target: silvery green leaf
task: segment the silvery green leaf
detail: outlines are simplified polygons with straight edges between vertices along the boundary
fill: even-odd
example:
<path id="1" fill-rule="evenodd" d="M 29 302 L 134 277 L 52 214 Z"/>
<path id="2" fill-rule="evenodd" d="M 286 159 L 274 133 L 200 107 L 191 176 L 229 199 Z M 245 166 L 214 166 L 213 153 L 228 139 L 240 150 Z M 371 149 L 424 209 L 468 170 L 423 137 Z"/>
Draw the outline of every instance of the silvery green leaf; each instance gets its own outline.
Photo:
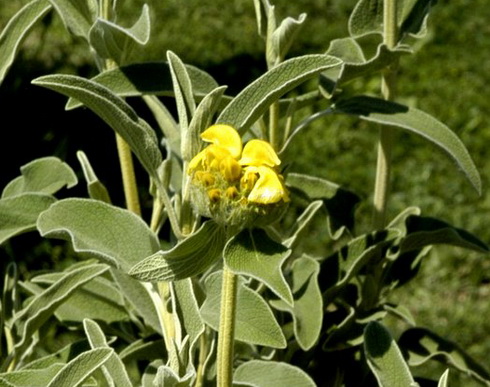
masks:
<path id="1" fill-rule="evenodd" d="M 39 217 L 37 226 L 42 236 L 67 240 L 71 242 L 75 251 L 80 254 L 97 258 L 116 267 L 126 270 L 145 257 L 154 253 L 159 247 L 159 242 L 156 236 L 141 218 L 130 211 L 101 202 L 90 199 L 69 198 L 59 201 L 53 205 Z"/>
<path id="2" fill-rule="evenodd" d="M 316 385 L 309 375 L 299 368 L 287 363 L 274 361 L 254 360 L 250 360 L 239 365 L 234 373 L 233 382 L 242 385 L 257 387 L 280 387 L 284 386 L 307 387 L 315 387 Z"/>
<path id="3" fill-rule="evenodd" d="M 137 114 L 125 101 L 116 95 L 109 89 L 97 83 L 77 76 L 67 75 L 48 75 L 36 79 L 31 83 L 54 90 L 71 97 L 78 99 L 97 114 L 126 141 L 141 163 L 151 177 L 158 179 L 157 170 L 162 161 L 162 156 L 158 145 L 158 141 L 156 135 L 150 126 L 142 119 Z"/>
<path id="4" fill-rule="evenodd" d="M 7 24 L 3 29 L 0 35 L 0 84 L 2 83 L 17 54 L 19 47 L 23 40 L 37 22 L 43 17 L 44 17 L 51 8 L 48 0 L 35 0 L 28 3 L 13 16 L 12 16 Z"/>
<path id="5" fill-rule="evenodd" d="M 96 348 L 82 353 L 62 368 L 50 382 L 46 387 L 55 387 L 64 386 L 77 387 L 81 385 L 87 377 L 89 377 L 96 369 L 100 367 L 111 357 L 114 352 L 111 348 Z"/>
<path id="6" fill-rule="evenodd" d="M 194 385 L 195 375 L 191 372 L 187 372 L 184 376 L 179 376 L 171 367 L 162 365 L 163 366 L 158 367 L 156 375 L 153 382 L 153 386 L 178 387 L 190 387 Z"/>
<path id="7" fill-rule="evenodd" d="M 66 28 L 74 34 L 74 35 L 82 37 L 88 41 L 89 31 L 96 18 L 97 14 L 98 5 L 96 0 L 49 0 L 60 16 Z"/>
<path id="8" fill-rule="evenodd" d="M 293 249 L 298 241 L 300 241 L 304 231 L 307 230 L 308 225 L 310 225 L 315 216 L 322 206 L 323 202 L 319 200 L 311 202 L 308 206 L 298 218 L 295 223 L 294 227 L 287 239 L 283 241 L 284 246 Z"/>
<path id="9" fill-rule="evenodd" d="M 223 86 L 215 89 L 205 96 L 196 109 L 188 128 L 186 138 L 183 138 L 183 144 L 182 148 L 184 152 L 183 155 L 184 160 L 191 160 L 201 149 L 202 140 L 200 138 L 200 133 L 201 133 L 212 124 L 216 112 L 219 107 L 221 99 L 227 86 Z"/>
<path id="10" fill-rule="evenodd" d="M 342 63 L 339 59 L 326 55 L 307 55 L 287 60 L 267 72 L 240 92 L 225 108 L 221 113 L 217 121 L 219 123 L 228 124 L 234 127 L 242 133 L 246 130 L 263 115 L 270 105 L 275 102 L 282 96 L 296 87 L 305 81 L 332 67 L 338 66 Z"/>
<path id="11" fill-rule="evenodd" d="M 77 157 L 81 165 L 84 176 L 87 183 L 87 188 L 89 195 L 89 197 L 95 200 L 99 200 L 109 204 L 111 204 L 111 200 L 107 189 L 103 183 L 99 180 L 94 171 L 87 157 L 83 151 L 77 151 Z"/>
<path id="12" fill-rule="evenodd" d="M 472 159 L 468 151 L 458 136 L 445 125 L 430 115 L 417 109 L 381 99 L 365 96 L 358 96 L 337 102 L 335 108 L 339 112 L 356 115 L 362 119 L 368 121 L 404 129 L 417 134 L 432 142 L 444 151 L 455 160 L 477 192 L 481 195 L 481 181 L 480 176 Z"/>
<path id="13" fill-rule="evenodd" d="M 235 339 L 249 343 L 276 348 L 286 348 L 286 341 L 282 331 L 275 317 L 267 303 L 259 294 L 245 285 L 243 278 L 238 277 L 237 291 L 236 322 Z M 206 324 L 217 331 L 219 326 L 221 295 L 222 272 L 218 271 L 207 277 L 205 282 L 206 292 L 206 298 L 201 308 L 201 315 Z"/>
<path id="14" fill-rule="evenodd" d="M 109 385 L 113 384 L 118 387 L 130 387 L 133 385 L 127 372 L 126 367 L 118 355 L 114 352 L 102 367 L 103 372 L 109 382 Z M 84 329 L 92 348 L 110 348 L 105 337 L 104 333 L 98 324 L 94 321 L 86 318 L 83 322 Z"/>
<path id="15" fill-rule="evenodd" d="M 136 45 L 145 46 L 149 40 L 150 34 L 150 23 L 149 8 L 145 3 L 139 18 L 131 28 L 124 28 L 113 22 L 100 18 L 95 21 L 89 32 L 89 41 L 91 46 L 101 58 L 114 60 L 119 65 L 127 64 L 131 59 L 131 55 L 132 51 Z"/>
<path id="16" fill-rule="evenodd" d="M 20 351 L 26 344 L 31 337 L 39 328 L 43 324 L 49 319 L 57 308 L 80 287 L 103 273 L 109 269 L 108 265 L 100 264 L 90 264 L 67 273 L 56 282 L 41 293 L 35 296 L 31 302 L 16 317 L 14 322 L 16 329 L 18 340 L 15 345 L 16 349 Z"/>
<path id="17" fill-rule="evenodd" d="M 258 35 L 265 39 L 266 39 L 267 35 L 267 23 L 268 15 L 272 6 L 270 5 L 269 0 L 254 0 L 254 5 L 258 30 Z"/>
<path id="18" fill-rule="evenodd" d="M 57 363 L 45 367 L 41 369 L 25 369 L 7 372 L 5 373 L 0 373 L 0 386 L 5 387 L 21 387 L 44 386 L 48 385 L 51 379 L 63 368 L 63 364 Z"/>
<path id="19" fill-rule="evenodd" d="M 174 92 L 172 82 L 169 63 L 163 62 L 148 62 L 128 65 L 105 71 L 90 79 L 108 88 L 121 97 L 141 96 L 148 94 L 162 96 L 174 96 Z M 192 89 L 195 94 L 195 98 L 199 100 L 219 86 L 217 82 L 207 73 L 191 65 L 185 65 L 188 74 L 192 83 Z M 83 105 L 75 99 L 70 98 L 65 109 L 70 110 Z"/>
<path id="20" fill-rule="evenodd" d="M 441 376 L 438 382 L 438 386 L 436 387 L 448 387 L 448 382 L 449 369 L 447 369 Z"/>
<path id="21" fill-rule="evenodd" d="M 368 324 L 365 330 L 364 349 L 367 359 L 368 364 L 375 376 L 380 387 L 415 387 L 419 385 L 415 382 L 405 361 L 400 350 L 387 329 L 379 322 L 373 321 Z"/>
<path id="22" fill-rule="evenodd" d="M 169 65 L 177 108 L 179 123 L 182 133 L 182 139 L 183 139 L 181 152 L 184 156 L 185 152 L 183 150 L 185 142 L 189 123 L 194 113 L 196 107 L 192 89 L 191 81 L 184 64 L 177 55 L 170 51 L 167 51 L 167 58 Z"/>
<path id="23" fill-rule="evenodd" d="M 289 305 L 293 305 L 293 298 L 289 287 L 282 272 L 282 265 L 289 256 L 291 252 L 291 250 L 269 238 L 265 231 L 261 229 L 245 229 L 228 241 L 223 252 L 224 262 L 227 267 L 234 273 L 246 275 L 258 280 L 264 284 Z"/>
<path id="24" fill-rule="evenodd" d="M 44 157 L 30 162 L 20 167 L 21 175 L 7 184 L 2 193 L 2 198 L 12 197 L 24 193 L 36 193 L 53 194 L 63 187 L 70 188 L 77 184 L 77 178 L 73 170 L 66 163 L 55 157 Z"/>
<path id="25" fill-rule="evenodd" d="M 490 381 L 490 372 L 486 367 L 477 362 L 461 348 L 456 344 L 448 340 L 425 328 L 412 328 L 405 331 L 399 339 L 399 345 L 408 357 L 408 364 L 411 366 L 418 366 L 430 360 L 441 362 L 444 364 L 449 365 L 462 372 L 469 375 L 483 384 L 489 385 Z"/>
<path id="26" fill-rule="evenodd" d="M 275 66 L 284 60 L 295 38 L 303 25 L 303 24 L 306 19 L 306 14 L 302 13 L 297 19 L 290 17 L 285 18 L 277 28 L 275 29 L 270 38 L 270 49 L 272 52 L 268 55 L 271 55 L 271 59 L 274 58 Z"/>
<path id="27" fill-rule="evenodd" d="M 0 245 L 13 236 L 35 230 L 37 221 L 39 214 L 49 208 L 56 200 L 53 196 L 40 193 L 26 193 L 12 197 L 0 199 Z"/>
<path id="28" fill-rule="evenodd" d="M 202 225 L 200 229 L 179 243 L 171 249 L 166 251 L 161 250 L 140 260 L 129 270 L 128 274 L 141 281 L 173 281 L 183 279 L 200 274 L 213 264 L 217 259 L 221 257 L 225 240 L 223 229 L 216 223 L 212 221 L 207 221 Z"/>
<path id="29" fill-rule="evenodd" d="M 323 317 L 323 303 L 321 291 L 318 282 L 318 276 L 320 269 L 318 262 L 311 258 L 307 257 L 302 257 L 295 260 L 291 268 L 291 277 L 294 302 L 292 306 L 288 305 L 281 300 L 272 300 L 271 305 L 277 309 L 289 312 L 293 317 L 293 323 L 294 333 L 300 347 L 305 351 L 311 349 L 316 343 L 321 332 Z"/>

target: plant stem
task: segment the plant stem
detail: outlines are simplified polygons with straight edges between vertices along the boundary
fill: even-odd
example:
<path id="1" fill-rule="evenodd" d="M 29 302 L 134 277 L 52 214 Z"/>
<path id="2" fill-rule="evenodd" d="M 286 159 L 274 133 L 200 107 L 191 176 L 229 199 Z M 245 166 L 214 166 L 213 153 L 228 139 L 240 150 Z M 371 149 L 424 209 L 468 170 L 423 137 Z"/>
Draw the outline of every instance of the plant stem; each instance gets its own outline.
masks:
<path id="1" fill-rule="evenodd" d="M 274 102 L 270 107 L 269 112 L 270 115 L 269 120 L 269 141 L 272 147 L 278 152 L 280 146 L 279 141 L 278 131 L 279 115 L 279 106 L 278 102 Z"/>
<path id="2" fill-rule="evenodd" d="M 127 143 L 120 135 L 116 133 L 116 140 L 119 159 L 123 183 L 123 187 L 124 191 L 127 209 L 138 215 L 141 215 L 141 211 L 138 194 L 131 149 Z"/>
<path id="3" fill-rule="evenodd" d="M 223 270 L 220 318 L 218 337 L 217 370 L 217 387 L 232 387 L 233 358 L 235 321 L 237 290 L 237 276 L 225 266 Z"/>
<path id="4" fill-rule="evenodd" d="M 390 187 L 391 165 L 392 151 L 394 140 L 394 135 L 393 128 L 389 127 L 381 127 L 380 132 L 378 146 L 378 156 L 374 196 L 374 207 L 373 224 L 376 229 L 382 229 L 385 225 L 388 199 Z M 396 9 L 397 5 L 396 0 L 384 0 L 384 42 L 388 48 L 392 49 L 396 46 L 397 40 L 397 28 Z M 383 97 L 387 100 L 393 100 L 395 95 L 396 83 L 396 76 L 394 66 L 390 66 L 383 72 L 382 81 L 382 91 Z"/>

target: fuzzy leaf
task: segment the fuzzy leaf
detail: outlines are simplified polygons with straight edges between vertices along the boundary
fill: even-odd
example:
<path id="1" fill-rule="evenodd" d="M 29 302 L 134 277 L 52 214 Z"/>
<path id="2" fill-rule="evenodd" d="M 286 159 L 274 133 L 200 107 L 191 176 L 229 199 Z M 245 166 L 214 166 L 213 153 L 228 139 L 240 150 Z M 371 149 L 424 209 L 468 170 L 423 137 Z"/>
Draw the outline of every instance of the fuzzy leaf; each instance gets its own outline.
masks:
<path id="1" fill-rule="evenodd" d="M 20 45 L 26 36 L 37 22 L 44 17 L 51 8 L 51 6 L 47 0 L 34 0 L 27 4 L 14 15 L 3 29 L 0 36 L 0 84 L 2 83 L 17 54 Z"/>
<path id="2" fill-rule="evenodd" d="M 408 364 L 412 366 L 417 366 L 422 364 L 429 360 L 441 361 L 449 364 L 460 371 L 470 375 L 484 384 L 488 384 L 490 380 L 490 372 L 473 359 L 462 349 L 454 343 L 439 336 L 435 333 L 425 328 L 413 328 L 405 331 L 399 339 L 399 344 L 408 359 Z"/>
<path id="3" fill-rule="evenodd" d="M 318 283 L 318 276 L 320 269 L 319 264 L 314 260 L 308 257 L 303 257 L 295 260 L 291 268 L 294 303 L 292 307 L 288 305 L 280 300 L 272 300 L 271 305 L 280 310 L 289 312 L 293 317 L 293 321 L 294 333 L 300 347 L 305 351 L 311 349 L 317 341 L 321 331 L 323 316 L 323 304 L 322 295 Z"/>
<path id="4" fill-rule="evenodd" d="M 38 217 L 40 213 L 48 209 L 56 200 L 53 196 L 39 193 L 27 193 L 8 198 L 0 199 L 0 244 L 4 243 L 8 239 L 16 235 L 35 230 Z"/>
<path id="5" fill-rule="evenodd" d="M 183 279 L 197 275 L 203 272 L 221 256 L 225 240 L 224 234 L 222 228 L 216 223 L 212 221 L 208 221 L 203 224 L 199 230 L 178 244 L 170 250 L 165 251 L 161 250 L 139 261 L 129 270 L 128 274 L 141 281 L 149 282 L 152 281 L 171 281 Z"/>
<path id="6" fill-rule="evenodd" d="M 289 287 L 283 275 L 281 268 L 286 259 L 288 258 L 291 252 L 288 248 L 270 239 L 264 230 L 260 229 L 245 229 L 230 240 L 226 245 L 223 253 L 225 265 L 234 273 L 249 276 L 262 282 L 289 305 L 293 305 L 293 298 Z"/>
<path id="7" fill-rule="evenodd" d="M 158 180 L 157 169 L 160 165 L 162 161 L 162 157 L 159 147 L 156 135 L 152 129 L 145 121 L 138 117 L 135 111 L 123 100 L 108 89 L 95 82 L 77 76 L 67 75 L 48 75 L 36 79 L 31 83 L 51 89 L 71 97 L 78 99 L 97 114 L 126 141 L 150 176 Z"/>
<path id="8" fill-rule="evenodd" d="M 303 82 L 315 76 L 329 68 L 340 65 L 342 61 L 327 55 L 306 55 L 287 60 L 267 72 L 239 93 L 226 107 L 221 113 L 217 121 L 219 123 L 228 124 L 234 127 L 242 133 L 250 127 L 268 108 L 271 104 Z"/>
<path id="9" fill-rule="evenodd" d="M 113 355 L 114 351 L 110 348 L 96 348 L 81 354 L 71 361 L 59 371 L 57 375 L 51 381 L 47 386 L 48 387 L 68 386 L 72 387 L 76 387 L 82 384 L 85 379 L 93 373 L 96 369 L 100 367 Z"/>
<path id="10" fill-rule="evenodd" d="M 283 244 L 290 249 L 294 249 L 295 245 L 302 239 L 302 235 L 308 230 L 308 227 L 311 223 L 315 216 L 321 208 L 323 204 L 322 201 L 317 200 L 310 203 L 300 216 L 298 217 L 292 230 L 289 237 L 283 241 Z"/>
<path id="11" fill-rule="evenodd" d="M 141 96 L 146 94 L 162 96 L 174 96 L 174 92 L 172 82 L 169 63 L 165 62 L 148 62 L 144 63 L 131 64 L 102 72 L 91 79 L 93 81 L 112 90 L 112 92 L 121 97 Z M 217 82 L 207 73 L 191 65 L 185 65 L 188 74 L 192 84 L 192 89 L 197 99 L 201 99 L 218 86 Z M 65 109 L 70 110 L 82 106 L 80 102 L 70 97 Z"/>
<path id="12" fill-rule="evenodd" d="M 66 28 L 77 36 L 83 37 L 88 41 L 89 30 L 95 21 L 98 5 L 96 0 L 49 0 L 60 16 Z"/>
<path id="13" fill-rule="evenodd" d="M 481 193 L 481 181 L 480 176 L 468 151 L 456 134 L 445 125 L 430 115 L 422 111 L 396 103 L 366 96 L 358 96 L 337 102 L 335 109 L 340 112 L 357 115 L 363 120 L 396 127 L 415 133 L 429 140 L 443 150 L 456 161 L 457 165 L 461 168 L 470 182 L 479 194 Z"/>
<path id="14" fill-rule="evenodd" d="M 89 195 L 89 197 L 95 200 L 99 200 L 109 204 L 111 204 L 111 200 L 107 189 L 103 183 L 99 180 L 94 171 L 89 161 L 84 152 L 78 150 L 77 157 L 82 167 L 83 172 L 85 179 L 87 183 L 87 188 Z"/>
<path id="15" fill-rule="evenodd" d="M 131 387 L 132 384 L 124 364 L 116 353 L 114 352 L 102 367 L 104 374 L 109 382 L 108 385 L 114 384 L 119 387 Z M 94 321 L 86 318 L 83 322 L 84 329 L 92 348 L 110 348 L 105 337 L 104 333 L 98 324 Z"/>
<path id="16" fill-rule="evenodd" d="M 277 348 L 286 348 L 286 340 L 271 310 L 263 298 L 256 292 L 245 285 L 243 278 L 239 277 L 237 287 L 236 328 L 235 335 L 235 339 L 249 343 Z M 220 271 L 210 275 L 205 282 L 207 296 L 201 308 L 201 315 L 205 323 L 217 331 L 219 326 L 221 295 L 222 272 Z"/>
<path id="17" fill-rule="evenodd" d="M 315 384 L 308 374 L 299 368 L 283 362 L 256 360 L 250 360 L 240 365 L 234 372 L 233 382 L 238 384 L 242 383 L 243 385 L 257 387 L 281 387 L 285 386 L 306 387 L 315 387 Z"/>
<path id="18" fill-rule="evenodd" d="M 75 251 L 84 255 L 95 257 L 114 266 L 127 270 L 143 258 L 155 252 L 159 247 L 158 239 L 141 218 L 129 211 L 98 201 L 87 199 L 72 198 L 59 201 L 53 205 L 39 217 L 37 226 L 42 236 L 67 240 L 71 242 Z"/>
<path id="19" fill-rule="evenodd" d="M 2 193 L 2 198 L 12 197 L 24 193 L 36 193 L 53 194 L 63 187 L 70 188 L 77 184 L 77 178 L 75 174 L 68 164 L 55 157 L 45 157 L 30 162 L 21 167 L 21 175 L 10 182 L 4 189 Z"/>
<path id="20" fill-rule="evenodd" d="M 417 386 L 404 359 L 400 350 L 388 331 L 383 325 L 378 322 L 372 321 L 366 327 L 365 332 L 364 349 L 369 366 L 376 377 L 380 387 L 402 387 Z"/>
<path id="21" fill-rule="evenodd" d="M 448 387 L 448 382 L 449 369 L 447 369 L 441 376 L 438 382 L 438 386 L 436 387 Z"/>
<path id="22" fill-rule="evenodd" d="M 20 339 L 15 345 L 17 349 L 23 348 L 26 343 L 39 328 L 43 324 L 49 319 L 57 308 L 76 290 L 94 278 L 100 275 L 109 269 L 108 265 L 100 264 L 92 264 L 80 268 L 67 273 L 56 282 L 34 298 L 16 317 L 15 322 L 17 335 Z"/>
<path id="23" fill-rule="evenodd" d="M 97 277 L 92 280 L 83 286 L 74 291 L 70 298 L 57 308 L 55 314 L 60 321 L 75 322 L 82 322 L 84 318 L 89 318 L 108 323 L 108 324 L 129 319 L 128 315 L 119 290 L 115 287 L 113 283 L 102 277 Z M 46 285 L 50 286 L 63 277 L 65 273 L 50 273 L 36 276 L 29 281 L 21 284 L 33 294 L 38 295 L 45 290 L 39 285 Z"/>
<path id="24" fill-rule="evenodd" d="M 60 370 L 64 366 L 60 362 L 40 369 L 29 369 L 6 372 L 0 374 L 0 386 L 5 387 L 13 386 L 14 387 L 46 386 Z"/>
<path id="25" fill-rule="evenodd" d="M 131 60 L 132 49 L 137 45 L 141 46 L 146 45 L 149 40 L 150 34 L 150 23 L 149 8 L 145 3 L 139 18 L 131 28 L 124 28 L 110 21 L 98 18 L 89 31 L 89 41 L 91 46 L 101 58 L 108 59 L 113 59 L 119 65 L 123 65 Z"/>
<path id="26" fill-rule="evenodd" d="M 276 65 L 284 60 L 290 48 L 306 19 L 307 14 L 303 13 L 296 19 L 289 17 L 285 18 L 277 28 L 275 29 L 270 38 L 270 48 L 268 49 L 272 51 L 267 53 L 270 58 L 268 62 Z"/>

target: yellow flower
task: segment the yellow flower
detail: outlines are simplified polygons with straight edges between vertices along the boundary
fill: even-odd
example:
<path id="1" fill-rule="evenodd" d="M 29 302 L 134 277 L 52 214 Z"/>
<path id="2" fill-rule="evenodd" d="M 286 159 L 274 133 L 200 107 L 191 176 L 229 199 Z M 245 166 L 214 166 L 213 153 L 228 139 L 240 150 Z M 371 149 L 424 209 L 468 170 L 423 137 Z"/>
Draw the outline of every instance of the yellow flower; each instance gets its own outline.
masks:
<path id="1" fill-rule="evenodd" d="M 271 145 L 265 141 L 257 139 L 250 140 L 242 149 L 242 141 L 237 131 L 230 126 L 221 124 L 212 126 L 201 133 L 201 138 L 210 144 L 193 158 L 189 163 L 187 172 L 191 177 L 194 206 L 200 214 L 213 217 L 220 223 L 231 225 L 240 225 L 244 227 L 267 215 L 276 214 L 289 199 L 288 193 L 283 178 L 276 169 L 281 162 Z"/>

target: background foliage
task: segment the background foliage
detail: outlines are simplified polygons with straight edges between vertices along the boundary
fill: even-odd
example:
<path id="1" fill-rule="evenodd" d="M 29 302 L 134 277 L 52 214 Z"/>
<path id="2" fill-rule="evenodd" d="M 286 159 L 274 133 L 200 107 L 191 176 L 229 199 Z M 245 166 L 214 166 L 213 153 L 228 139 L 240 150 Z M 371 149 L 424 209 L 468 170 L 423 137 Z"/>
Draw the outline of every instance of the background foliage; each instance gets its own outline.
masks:
<path id="1" fill-rule="evenodd" d="M 484 197 L 478 197 L 464 179 L 453 171 L 451 162 L 415 136 L 401 134 L 395 156 L 392 215 L 408 205 L 420 206 L 423 212 L 461 226 L 490 243 L 490 194 L 487 189 L 490 178 L 490 161 L 486 155 L 490 137 L 490 101 L 484 88 L 490 82 L 488 42 L 490 10 L 485 0 L 465 1 L 440 0 L 429 23 L 429 35 L 420 42 L 420 52 L 402 60 L 398 87 L 403 91 L 403 102 L 433 114 L 457 133 L 470 151 L 482 176 Z M 110 186 L 118 186 L 120 178 L 110 172 L 117 169 L 115 149 L 102 149 L 89 138 L 99 138 L 101 144 L 111 143 L 113 136 L 94 115 L 82 110 L 63 112 L 65 97 L 31 85 L 30 80 L 44 74 L 66 72 L 89 76 L 96 72 L 84 50 L 74 50 L 81 42 L 62 32 L 61 22 L 53 17 L 45 20 L 29 38 L 0 90 L 0 98 L 6 139 L 0 143 L 0 187 L 18 174 L 18 167 L 37 157 L 55 155 L 75 166 L 75 152 L 82 148 L 98 168 L 99 177 Z M 236 92 L 264 71 L 263 50 L 257 43 L 253 4 L 247 0 L 223 1 L 164 1 L 148 1 L 152 11 L 153 39 L 150 46 L 141 53 L 142 60 L 163 59 L 168 48 L 177 53 L 185 63 L 193 64 L 209 72 L 221 84 L 228 84 L 230 93 Z M 463 250 L 436 248 L 423 266 L 421 275 L 406 288 L 393 295 L 407 305 L 421 325 L 431 326 L 442 335 L 461 344 L 471 354 L 484 363 L 490 350 L 490 322 L 484 317 L 490 315 L 490 263 L 484 256 Z M 308 135 L 300 136 L 290 151 L 296 162 L 290 168 L 297 172 L 315 171 L 315 175 L 327 178 L 366 196 L 372 191 L 375 161 L 374 140 L 376 133 L 365 124 L 346 119 L 324 118 L 308 129 Z M 280 16 L 308 13 L 308 19 L 290 55 L 314 53 L 326 48 L 330 39 L 346 35 L 348 15 L 357 1 L 347 0 L 289 2 L 276 0 L 275 4 Z M 40 269 L 69 263 L 52 261 L 44 241 L 26 261 L 27 266 Z M 0 27 L 26 0 L 0 3 Z M 140 10 L 143 1 L 122 1 L 123 17 L 133 22 L 134 10 Z M 21 255 L 23 247 L 39 240 L 28 234 L 13 240 L 15 254 Z M 114 203 L 122 203 L 122 197 L 114 197 Z M 25 114 L 15 114 L 19 106 Z M 10 251 L 1 251 L 12 259 Z M 66 247 L 59 242 L 60 252 Z M 83 122 L 83 127 L 76 127 L 78 122 Z M 325 157 L 316 157 L 320 151 Z"/>

